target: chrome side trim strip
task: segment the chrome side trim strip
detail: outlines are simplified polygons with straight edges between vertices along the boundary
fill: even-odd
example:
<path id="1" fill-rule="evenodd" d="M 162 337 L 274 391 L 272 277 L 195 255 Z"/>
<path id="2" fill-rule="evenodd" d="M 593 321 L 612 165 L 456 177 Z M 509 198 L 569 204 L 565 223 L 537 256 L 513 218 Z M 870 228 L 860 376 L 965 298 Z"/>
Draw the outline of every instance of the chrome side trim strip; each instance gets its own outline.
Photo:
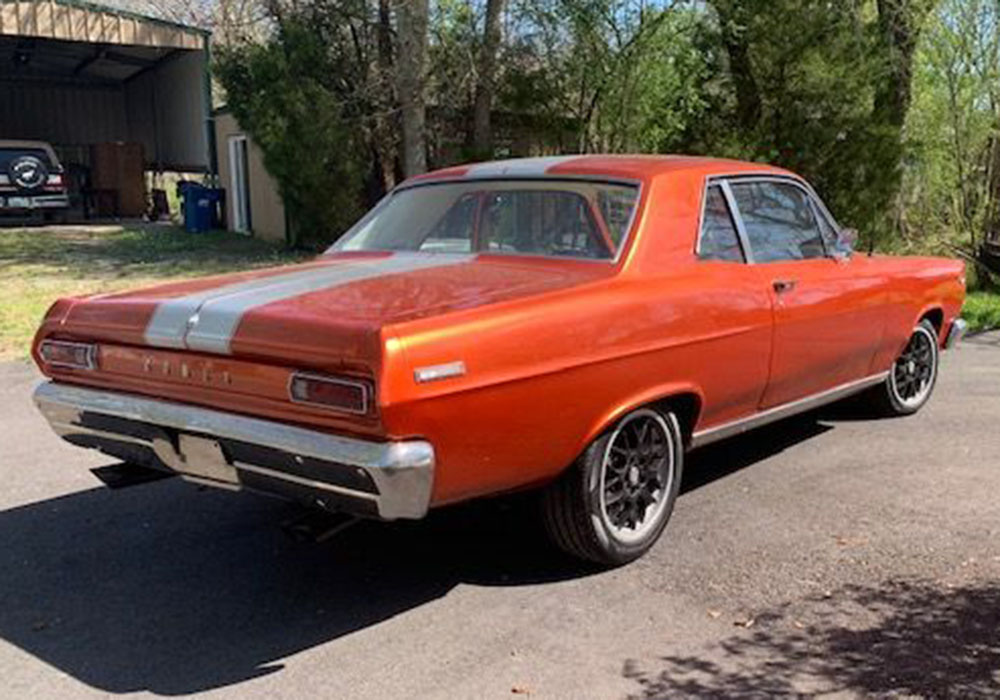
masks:
<path id="1" fill-rule="evenodd" d="M 229 439 L 274 448 L 298 456 L 314 458 L 361 469 L 369 475 L 379 492 L 375 497 L 380 517 L 386 519 L 423 517 L 429 508 L 436 460 L 433 447 L 428 441 L 416 440 L 377 443 L 325 433 L 266 420 L 132 395 L 78 387 L 52 382 L 44 382 L 35 389 L 34 401 L 57 434 L 63 437 L 96 432 L 79 423 L 83 413 L 89 413 L 133 420 L 186 433 Z M 165 437 L 148 441 L 137 439 L 127 440 L 151 446 L 166 465 L 180 472 L 194 471 Z M 349 490 L 349 495 L 369 499 L 374 495 Z M 122 440 L 117 434 L 100 431 L 105 437 Z M 288 474 L 280 473 L 282 479 L 294 481 Z"/>
<path id="2" fill-rule="evenodd" d="M 862 379 L 844 384 L 814 395 L 810 396 L 760 412 L 748 417 L 696 432 L 692 437 L 691 447 L 695 449 L 751 430 L 834 402 L 885 381 L 889 373 L 883 372 Z"/>

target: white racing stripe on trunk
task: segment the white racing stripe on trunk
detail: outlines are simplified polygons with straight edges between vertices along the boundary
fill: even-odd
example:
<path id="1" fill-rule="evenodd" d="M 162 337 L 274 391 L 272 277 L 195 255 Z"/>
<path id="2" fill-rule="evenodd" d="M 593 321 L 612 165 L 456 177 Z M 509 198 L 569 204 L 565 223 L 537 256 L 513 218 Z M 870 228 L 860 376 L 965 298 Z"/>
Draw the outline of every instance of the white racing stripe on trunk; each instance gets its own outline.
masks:
<path id="1" fill-rule="evenodd" d="M 245 281 L 214 288 L 161 302 L 157 307 L 145 331 L 145 342 L 151 346 L 181 349 L 186 348 L 185 337 L 190 327 L 197 319 L 197 314 L 201 307 L 210 300 L 233 294 L 261 289 L 293 279 L 306 279 L 319 281 L 329 278 L 332 274 L 342 274 L 342 268 L 359 264 L 359 261 L 303 270 Z"/>
<path id="2" fill-rule="evenodd" d="M 325 274 L 313 274 L 321 271 L 310 271 L 301 275 L 271 278 L 269 284 L 248 289 L 221 290 L 209 298 L 201 301 L 198 309 L 186 324 L 183 346 L 192 350 L 220 354 L 230 354 L 231 341 L 244 315 L 256 308 L 306 294 L 378 277 L 464 263 L 474 258 L 468 255 L 404 253 L 394 255 L 390 258 L 331 266 L 324 270 Z"/>

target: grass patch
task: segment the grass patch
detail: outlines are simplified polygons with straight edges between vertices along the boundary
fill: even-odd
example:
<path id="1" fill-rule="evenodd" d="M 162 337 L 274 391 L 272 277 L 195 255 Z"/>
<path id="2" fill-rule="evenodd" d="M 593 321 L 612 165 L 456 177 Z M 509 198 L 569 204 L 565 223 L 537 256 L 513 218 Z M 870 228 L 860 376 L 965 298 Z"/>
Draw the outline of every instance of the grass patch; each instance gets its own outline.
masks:
<path id="1" fill-rule="evenodd" d="M 307 257 L 260 240 L 223 232 L 193 235 L 172 227 L 159 225 L 76 227 L 71 226 L 31 229 L 0 230 L 0 361 L 27 357 L 31 339 L 45 311 L 57 297 L 117 291 L 145 286 L 173 280 L 297 262 Z"/>
<path id="2" fill-rule="evenodd" d="M 1000 328 L 1000 293 L 983 291 L 969 293 L 961 315 L 969 324 L 970 332 Z"/>

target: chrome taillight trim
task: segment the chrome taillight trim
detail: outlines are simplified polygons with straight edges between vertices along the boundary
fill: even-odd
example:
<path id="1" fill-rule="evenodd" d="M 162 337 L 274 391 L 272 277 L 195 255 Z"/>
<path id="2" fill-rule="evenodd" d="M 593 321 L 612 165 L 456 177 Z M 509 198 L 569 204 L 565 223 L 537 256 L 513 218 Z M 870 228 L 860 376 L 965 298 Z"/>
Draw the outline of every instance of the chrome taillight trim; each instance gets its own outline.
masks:
<path id="1" fill-rule="evenodd" d="M 300 371 L 292 374 L 289 378 L 287 388 L 289 399 L 294 403 L 316 407 L 350 414 L 368 416 L 371 411 L 373 387 L 364 381 Z M 302 379 L 359 388 L 362 396 L 362 410 L 356 410 L 346 407 L 304 400 L 296 398 L 292 389 L 294 382 L 298 379 Z"/>
<path id="2" fill-rule="evenodd" d="M 98 369 L 98 346 L 95 344 L 78 342 L 53 340 L 49 339 L 43 341 L 39 346 L 39 354 L 43 360 L 48 366 L 55 367 L 87 370 L 92 371 Z M 84 348 L 86 363 L 82 365 L 73 363 L 56 361 L 51 360 L 46 357 L 45 347 L 58 346 L 75 349 Z"/>

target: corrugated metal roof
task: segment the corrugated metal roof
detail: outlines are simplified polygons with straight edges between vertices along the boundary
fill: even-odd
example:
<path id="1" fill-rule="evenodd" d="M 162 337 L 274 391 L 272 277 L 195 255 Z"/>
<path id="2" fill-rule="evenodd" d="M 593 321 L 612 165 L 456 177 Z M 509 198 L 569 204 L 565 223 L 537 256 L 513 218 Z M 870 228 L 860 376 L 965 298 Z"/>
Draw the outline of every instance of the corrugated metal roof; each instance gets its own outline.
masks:
<path id="1" fill-rule="evenodd" d="M 135 14 L 150 18 L 172 22 L 188 26 L 205 29 L 209 27 L 211 20 L 213 5 L 212 0 L 90 0 L 94 5 Z"/>
<path id="2" fill-rule="evenodd" d="M 182 3 L 183 8 L 170 2 L 160 3 L 158 17 L 149 17 L 134 10 L 139 9 L 136 0 L 126 3 L 121 0 L 106 0 L 102 5 L 84 0 L 42 0 L 9 2 L 4 0 L 0 2 L 0 35 L 47 38 L 59 40 L 103 44 L 146 46 L 195 50 L 201 50 L 209 30 L 186 23 L 163 18 L 170 7 L 192 13 L 206 0 Z"/>

